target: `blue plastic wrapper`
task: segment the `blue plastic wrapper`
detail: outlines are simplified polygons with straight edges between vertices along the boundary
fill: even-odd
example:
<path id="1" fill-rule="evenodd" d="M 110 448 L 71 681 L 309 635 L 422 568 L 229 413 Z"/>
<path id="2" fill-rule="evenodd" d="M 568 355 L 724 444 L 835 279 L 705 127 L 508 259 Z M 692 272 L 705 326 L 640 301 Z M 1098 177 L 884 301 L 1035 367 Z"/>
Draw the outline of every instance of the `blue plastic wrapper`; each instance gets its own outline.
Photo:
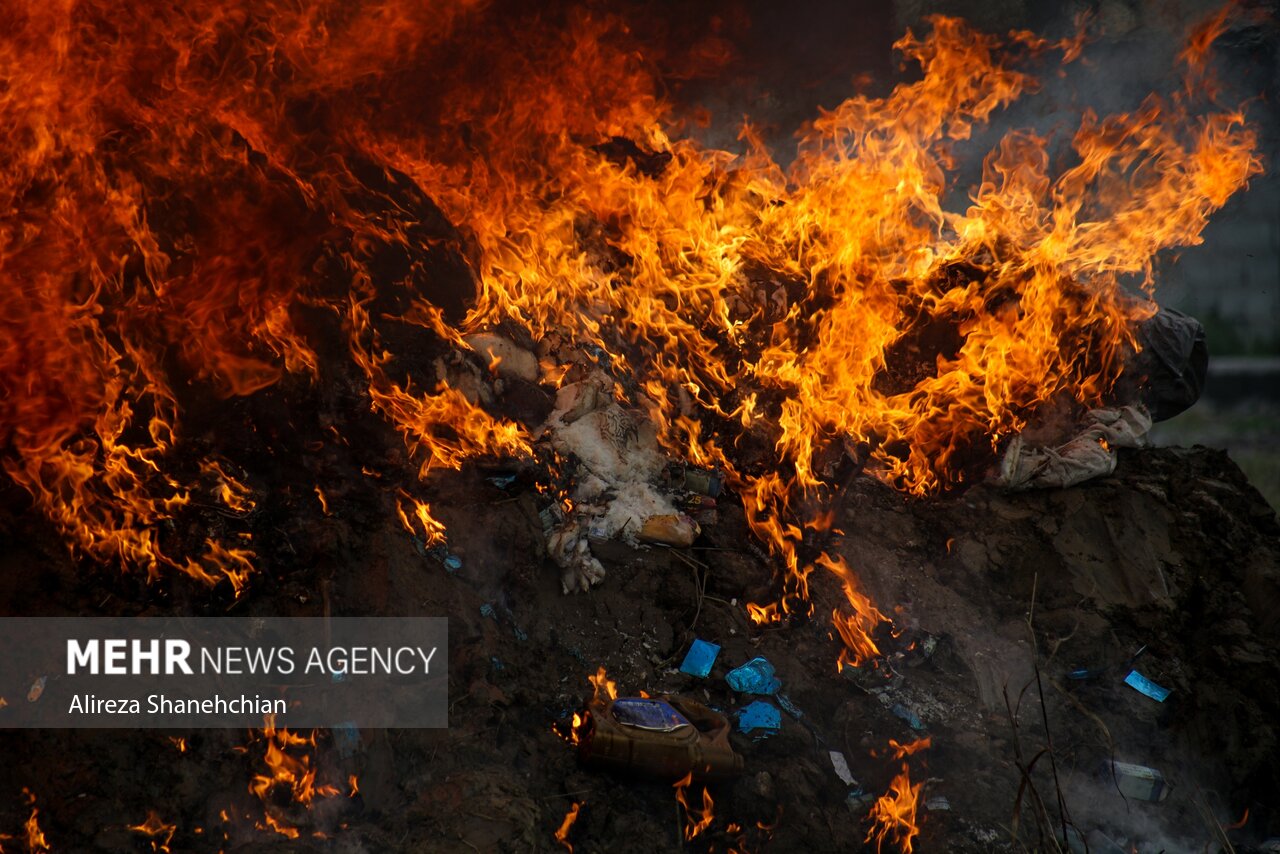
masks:
<path id="1" fill-rule="evenodd" d="M 458 556 L 451 553 L 446 546 L 440 545 L 432 548 L 428 553 L 442 564 L 451 573 L 457 572 L 462 566 L 462 560 Z"/>
<path id="2" fill-rule="evenodd" d="M 731 688 L 737 692 L 761 695 L 773 695 L 780 689 L 781 683 L 775 676 L 775 669 L 765 658 L 757 657 L 728 673 L 726 679 Z"/>
<path id="3" fill-rule="evenodd" d="M 755 730 L 761 730 L 760 735 L 770 735 L 778 731 L 781 725 L 781 712 L 771 704 L 765 701 L 757 700 L 745 707 L 739 712 L 738 721 L 738 729 L 744 733 L 749 733 Z"/>
<path id="4" fill-rule="evenodd" d="M 484 603 L 480 607 L 479 611 L 482 617 L 496 619 L 495 611 L 492 605 L 488 603 Z"/>
<path id="5" fill-rule="evenodd" d="M 665 701 L 653 699 L 628 697 L 616 699 L 611 708 L 612 717 L 620 724 L 652 731 L 669 732 L 691 724 L 682 714 Z"/>
<path id="6" fill-rule="evenodd" d="M 924 725 L 916 713 L 902 704 L 899 703 L 892 706 L 891 710 L 893 714 L 903 720 L 914 730 L 921 731 L 925 729 Z"/>
<path id="7" fill-rule="evenodd" d="M 360 731 L 354 722 L 347 722 L 333 727 L 332 734 L 335 746 L 341 758 L 349 758 L 358 750 L 360 743 Z"/>
<path id="8" fill-rule="evenodd" d="M 1131 670 L 1124 681 L 1139 692 L 1159 702 L 1163 702 L 1172 691 L 1153 682 L 1135 670 Z"/>
<path id="9" fill-rule="evenodd" d="M 720 650 L 720 646 L 695 638 L 679 669 L 683 673 L 700 678 L 707 678 Z"/>

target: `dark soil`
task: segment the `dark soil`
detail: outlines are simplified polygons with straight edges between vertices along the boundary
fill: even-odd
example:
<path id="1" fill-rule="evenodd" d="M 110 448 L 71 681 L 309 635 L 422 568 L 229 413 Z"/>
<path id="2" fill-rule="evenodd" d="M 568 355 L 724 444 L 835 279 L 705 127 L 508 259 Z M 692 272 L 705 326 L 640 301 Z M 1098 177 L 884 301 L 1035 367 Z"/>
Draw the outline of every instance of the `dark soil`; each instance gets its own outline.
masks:
<path id="1" fill-rule="evenodd" d="M 899 769 L 886 744 L 928 734 L 934 746 L 910 759 L 912 780 L 950 801 L 950 811 L 922 811 L 918 851 L 1012 851 L 1011 827 L 1032 850 L 1038 843 L 1032 788 L 1059 825 L 1056 788 L 1047 755 L 1036 763 L 1017 818 L 1020 771 L 1052 737 L 1056 773 L 1071 819 L 1097 851 L 1107 838 L 1153 851 L 1201 850 L 1214 838 L 1201 806 L 1225 825 L 1249 810 L 1247 826 L 1230 834 L 1240 851 L 1280 830 L 1277 760 L 1280 534 L 1275 515 L 1222 452 L 1198 448 L 1129 452 L 1114 477 L 1070 490 L 1004 495 L 980 486 L 941 500 L 911 501 L 866 477 L 853 483 L 836 545 L 899 627 L 939 638 L 933 656 L 910 655 L 892 699 L 917 713 L 928 732 L 915 733 L 880 699 L 838 673 L 828 614 L 844 597 L 829 578 L 813 575 L 814 619 L 760 630 L 746 618 L 742 603 L 768 587 L 773 570 L 750 548 L 740 509 L 727 505 L 691 553 L 620 551 L 603 585 L 588 595 L 561 596 L 557 572 L 544 562 L 533 497 L 500 492 L 472 469 L 433 480 L 432 499 L 465 566 L 455 576 L 421 552 L 388 511 L 386 493 L 357 478 L 325 517 L 303 507 L 301 487 L 266 505 L 251 526 L 267 529 L 269 571 L 230 614 L 319 615 L 326 592 L 333 615 L 444 615 L 450 617 L 451 725 L 447 730 L 365 731 L 358 755 L 341 761 L 324 732 L 315 751 L 319 782 L 359 777 L 359 795 L 318 798 L 311 808 L 277 805 L 303 833 L 296 841 L 259 828 L 264 813 L 248 782 L 264 769 L 262 736 L 236 731 L 9 731 L 0 735 L 0 831 L 19 835 L 30 813 L 21 791 L 30 790 L 52 850 L 150 850 L 151 838 L 129 829 L 153 811 L 176 828 L 172 850 L 461 851 L 558 850 L 553 834 L 574 802 L 582 807 L 568 838 L 578 851 L 677 851 L 683 826 L 671 782 L 623 778 L 586 770 L 554 730 L 591 694 L 587 676 L 603 665 L 623 693 L 683 693 L 730 712 L 748 700 L 727 689 L 724 672 L 758 654 L 771 660 L 802 720 L 784 714 L 782 732 L 759 742 L 733 735 L 747 772 L 735 782 L 712 785 L 716 819 L 687 850 L 859 851 L 868 830 L 863 810 L 851 808 L 827 752 L 841 750 L 864 788 L 881 795 Z M 39 519 L 19 507 L 6 514 L 1 598 L 10 614 L 222 613 L 229 604 L 174 584 L 145 588 L 129 578 L 76 566 Z M 1124 800 L 1097 769 L 1110 756 L 1163 770 L 1174 789 L 1161 804 Z M 380 448 L 325 447 L 297 477 L 342 483 L 342 468 L 399 449 L 384 436 Z M 674 670 L 695 635 L 724 646 L 710 678 L 697 680 Z M 1122 684 L 1128 658 L 1145 645 L 1136 667 L 1174 693 L 1161 705 Z M 1066 678 L 1076 668 L 1110 668 L 1090 681 Z M 186 736 L 187 750 L 179 753 L 169 737 Z"/>

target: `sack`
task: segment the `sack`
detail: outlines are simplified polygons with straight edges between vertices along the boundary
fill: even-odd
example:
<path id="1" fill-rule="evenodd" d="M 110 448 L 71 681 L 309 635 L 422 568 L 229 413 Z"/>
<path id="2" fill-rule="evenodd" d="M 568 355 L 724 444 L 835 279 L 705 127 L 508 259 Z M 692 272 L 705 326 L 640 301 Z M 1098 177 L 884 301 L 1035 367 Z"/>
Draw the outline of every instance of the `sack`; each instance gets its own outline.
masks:
<path id="1" fill-rule="evenodd" d="M 1138 382 L 1138 394 L 1154 421 L 1166 420 L 1186 410 L 1196 402 L 1203 391 L 1208 363 L 1208 352 L 1203 325 L 1195 319 L 1172 309 L 1162 308 L 1150 318 L 1139 325 L 1136 336 L 1141 349 L 1128 368 Z"/>

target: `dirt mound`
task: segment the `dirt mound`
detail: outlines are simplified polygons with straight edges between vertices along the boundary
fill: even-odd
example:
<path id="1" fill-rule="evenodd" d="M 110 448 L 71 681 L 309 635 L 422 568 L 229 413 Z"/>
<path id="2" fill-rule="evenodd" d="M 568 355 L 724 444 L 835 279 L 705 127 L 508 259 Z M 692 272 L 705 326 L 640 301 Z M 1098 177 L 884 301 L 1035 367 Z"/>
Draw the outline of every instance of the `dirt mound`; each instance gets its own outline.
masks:
<path id="1" fill-rule="evenodd" d="M 294 840 L 272 834 L 247 783 L 264 770 L 262 740 L 236 732 L 6 732 L 1 829 L 15 833 L 29 816 L 22 788 L 38 797 L 39 823 L 55 850 L 128 849 L 151 808 L 176 827 L 177 850 L 260 849 L 273 838 L 283 850 L 547 850 L 573 803 L 581 806 L 566 838 L 580 851 L 674 851 L 687 827 L 670 782 L 622 778 L 585 769 L 555 731 L 591 692 L 587 677 L 603 665 L 622 693 L 684 693 L 731 714 L 751 699 L 728 689 L 724 672 L 758 655 L 773 662 L 795 715 L 784 713 L 780 733 L 758 741 L 734 734 L 747 771 L 735 782 L 712 785 L 713 819 L 686 847 L 690 850 L 858 850 L 867 832 L 866 809 L 834 772 L 828 751 L 842 752 L 861 787 L 878 797 L 901 769 L 888 744 L 929 736 L 932 746 L 909 758 L 912 783 L 924 783 L 917 850 L 986 851 L 1009 847 L 1022 774 L 1052 737 L 1053 753 L 1035 762 L 1022 793 L 1018 833 L 1034 846 L 1038 795 L 1050 828 L 1060 825 L 1057 789 L 1091 850 L 1106 850 L 1104 839 L 1146 850 L 1198 850 L 1213 838 L 1204 810 L 1224 825 L 1251 811 L 1238 845 L 1280 832 L 1276 721 L 1280 719 L 1277 609 L 1280 532 L 1275 515 L 1223 453 L 1197 448 L 1125 452 L 1115 477 L 1067 490 L 1006 495 L 980 486 L 946 499 L 912 501 L 865 477 L 852 484 L 835 546 L 918 647 L 895 659 L 899 678 L 887 689 L 860 673 L 840 674 L 828 614 L 844 597 L 830 579 L 813 576 L 814 619 L 761 629 L 748 620 L 742 604 L 768 589 L 773 570 L 750 543 L 740 509 L 727 504 L 691 551 L 619 549 L 606 558 L 608 580 L 590 594 L 565 597 L 544 553 L 533 496 L 503 492 L 474 468 L 440 480 L 435 502 L 462 566 L 453 574 L 391 523 L 382 493 L 355 489 L 325 518 L 265 509 L 279 546 L 273 579 L 234 608 L 236 614 L 315 615 L 326 600 L 334 615 L 447 614 L 451 620 L 451 727 L 444 731 L 364 731 L 356 755 L 342 758 L 324 733 L 313 753 L 318 780 L 358 776 L 358 794 L 317 799 L 310 809 L 281 803 L 302 834 Z M 177 588 L 124 589 L 128 579 L 82 575 L 25 512 L 6 519 L 5 600 L 20 614 L 95 612 L 162 613 L 226 607 L 186 600 Z M 1098 769 L 1110 758 L 1159 768 L 1173 788 L 1164 802 L 1126 801 Z M 695 635 L 723 646 L 711 676 L 701 681 L 676 670 Z M 1130 665 L 1173 692 L 1160 704 L 1123 683 Z"/>

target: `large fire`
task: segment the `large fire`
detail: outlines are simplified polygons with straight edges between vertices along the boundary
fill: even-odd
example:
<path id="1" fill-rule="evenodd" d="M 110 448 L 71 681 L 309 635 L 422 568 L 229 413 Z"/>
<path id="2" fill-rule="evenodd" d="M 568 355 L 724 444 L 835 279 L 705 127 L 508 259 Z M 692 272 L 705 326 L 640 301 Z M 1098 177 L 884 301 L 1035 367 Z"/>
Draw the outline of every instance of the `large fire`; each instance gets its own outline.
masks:
<path id="1" fill-rule="evenodd" d="M 664 92 L 655 56 L 620 17 L 572 11 L 534 20 L 486 2 L 216 0 L 182 4 L 22 1 L 0 12 L 0 114 L 8 131 L 0 143 L 0 265 L 7 283 L 0 291 L 0 460 L 79 555 L 156 576 L 173 571 L 241 592 L 256 568 L 256 543 L 236 522 L 253 511 L 255 490 L 233 461 L 210 452 L 187 419 L 211 395 L 230 399 L 325 380 L 323 322 L 340 324 L 370 407 L 400 431 L 420 477 L 482 455 L 528 456 L 536 437 L 472 390 L 393 369 L 406 334 L 385 335 L 389 323 L 465 351 L 467 336 L 503 326 L 535 344 L 553 340 L 591 347 L 616 378 L 614 396 L 656 421 L 664 448 L 689 463 L 719 467 L 744 505 L 751 528 L 786 569 L 781 605 L 755 606 L 758 622 L 807 611 L 808 578 L 816 566 L 837 574 L 850 608 L 832 615 L 852 665 L 878 653 L 870 632 L 884 619 L 840 559 L 809 543 L 830 526 L 831 450 L 862 449 L 867 472 L 915 496 L 958 485 L 1050 400 L 1094 406 L 1112 389 L 1148 304 L 1125 296 L 1121 277 L 1134 277 L 1149 295 L 1156 252 L 1197 242 L 1207 217 L 1260 170 L 1255 135 L 1240 111 L 1213 104 L 1205 57 L 1227 13 L 1197 29 L 1182 57 L 1187 86 L 1124 115 L 1082 114 L 1066 159 L 1050 156 L 1051 139 L 1011 130 L 986 155 L 981 182 L 960 209 L 943 205 L 956 173 L 954 148 L 995 112 L 1037 88 L 1030 66 L 1074 60 L 1085 41 L 981 34 L 957 19 L 935 18 L 926 34 L 907 33 L 895 46 L 920 74 L 881 97 L 854 95 L 801 130 L 796 159 L 784 168 L 747 125 L 738 155 L 698 144 Z M 464 310 L 443 304 L 431 253 L 453 252 L 476 291 Z M 396 506 L 404 526 L 435 543 L 445 535 L 427 502 L 404 493 Z M 193 508 L 215 508 L 227 521 L 198 545 L 170 533 Z M 946 342 L 908 371 L 898 351 L 922 328 L 940 329 Z M 541 380 L 554 387 L 565 374 L 548 345 Z M 412 212 L 392 198 L 420 199 Z"/>

